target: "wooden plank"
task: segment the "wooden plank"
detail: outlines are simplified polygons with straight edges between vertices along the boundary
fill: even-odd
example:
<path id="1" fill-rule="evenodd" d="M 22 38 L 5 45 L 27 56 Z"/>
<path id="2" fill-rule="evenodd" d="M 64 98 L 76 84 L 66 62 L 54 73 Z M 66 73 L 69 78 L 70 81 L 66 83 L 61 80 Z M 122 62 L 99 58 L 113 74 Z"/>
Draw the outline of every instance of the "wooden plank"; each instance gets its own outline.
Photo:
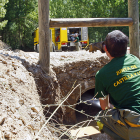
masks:
<path id="1" fill-rule="evenodd" d="M 134 21 L 132 26 L 129 27 L 129 37 L 130 49 L 130 53 L 133 54 L 138 57 L 140 56 L 139 51 L 139 7 L 138 0 L 128 0 L 128 17 L 133 19 L 133 21 Z"/>
<path id="2" fill-rule="evenodd" d="M 49 74 L 50 62 L 50 45 L 49 41 L 50 43 L 49 36 L 50 32 L 49 29 L 49 0 L 38 0 L 39 17 L 39 63 L 43 71 L 47 74 Z"/>
<path id="3" fill-rule="evenodd" d="M 133 25 L 133 21 L 132 18 L 61 18 L 59 19 L 50 19 L 50 27 L 104 27 L 119 26 L 129 26 Z"/>

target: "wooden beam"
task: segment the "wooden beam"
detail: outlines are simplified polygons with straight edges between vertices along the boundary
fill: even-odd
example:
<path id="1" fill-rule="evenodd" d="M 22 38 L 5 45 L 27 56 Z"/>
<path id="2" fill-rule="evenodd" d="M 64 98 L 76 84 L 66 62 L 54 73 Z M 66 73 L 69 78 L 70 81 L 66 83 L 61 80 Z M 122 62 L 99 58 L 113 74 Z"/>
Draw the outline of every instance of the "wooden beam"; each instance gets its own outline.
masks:
<path id="1" fill-rule="evenodd" d="M 60 19 L 50 19 L 50 27 L 104 27 L 119 26 L 130 26 L 134 23 L 133 22 L 132 18 L 62 18 Z"/>
<path id="2" fill-rule="evenodd" d="M 129 37 L 130 49 L 130 53 L 133 54 L 138 57 L 140 56 L 139 51 L 139 7 L 138 0 L 128 0 L 128 17 L 133 19 L 133 21 L 134 21 L 132 26 L 129 27 Z"/>
<path id="3" fill-rule="evenodd" d="M 50 45 L 49 41 L 50 42 L 49 38 L 50 34 L 49 27 L 49 0 L 38 0 L 39 17 L 39 63 L 43 71 L 47 74 L 49 74 L 50 62 Z"/>

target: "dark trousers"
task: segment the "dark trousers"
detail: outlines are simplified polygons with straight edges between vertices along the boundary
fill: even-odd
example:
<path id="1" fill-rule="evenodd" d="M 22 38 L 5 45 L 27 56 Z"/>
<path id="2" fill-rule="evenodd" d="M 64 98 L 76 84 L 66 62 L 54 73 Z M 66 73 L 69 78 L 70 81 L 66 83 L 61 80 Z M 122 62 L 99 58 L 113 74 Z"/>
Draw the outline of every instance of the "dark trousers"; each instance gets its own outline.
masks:
<path id="1" fill-rule="evenodd" d="M 105 111 L 103 111 L 103 110 L 98 113 L 95 119 L 96 121 L 100 121 L 103 125 L 103 129 L 102 130 L 106 133 L 112 137 L 116 140 L 140 140 L 140 114 L 137 113 L 133 111 L 126 109 L 109 109 Z M 126 120 L 130 122 L 131 124 L 135 124 L 132 126 L 128 125 L 128 123 L 126 123 Z"/>

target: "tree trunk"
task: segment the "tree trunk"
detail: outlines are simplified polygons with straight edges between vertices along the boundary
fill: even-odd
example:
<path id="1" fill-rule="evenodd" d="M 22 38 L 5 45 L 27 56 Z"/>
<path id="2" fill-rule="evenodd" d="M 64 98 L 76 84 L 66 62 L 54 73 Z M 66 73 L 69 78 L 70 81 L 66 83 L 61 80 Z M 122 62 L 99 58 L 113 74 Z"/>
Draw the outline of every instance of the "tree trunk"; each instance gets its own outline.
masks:
<path id="1" fill-rule="evenodd" d="M 49 35 L 50 34 L 49 31 L 49 0 L 38 0 L 39 16 L 39 63 L 43 71 L 47 74 L 49 74 L 50 60 L 50 50 Z"/>

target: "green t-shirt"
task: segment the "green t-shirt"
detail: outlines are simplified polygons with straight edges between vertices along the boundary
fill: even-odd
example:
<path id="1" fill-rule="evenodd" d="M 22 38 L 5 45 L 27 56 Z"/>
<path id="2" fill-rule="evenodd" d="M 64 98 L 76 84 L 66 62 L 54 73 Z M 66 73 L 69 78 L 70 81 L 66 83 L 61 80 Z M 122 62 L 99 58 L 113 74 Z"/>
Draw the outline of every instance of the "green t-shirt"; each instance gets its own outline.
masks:
<path id="1" fill-rule="evenodd" d="M 79 37 L 78 36 L 76 37 L 75 38 L 76 41 L 75 42 L 79 42 Z M 76 40 L 76 39 L 77 39 L 78 40 Z"/>
<path id="2" fill-rule="evenodd" d="M 98 92 L 97 96 L 94 98 L 101 98 L 109 94 L 110 100 L 110 101 L 116 108 L 123 109 L 129 109 L 136 112 L 140 113 L 140 60 L 135 56 L 131 54 L 128 54 L 122 57 L 113 58 L 111 61 L 100 70 L 96 73 L 95 93 L 95 94 Z"/>

